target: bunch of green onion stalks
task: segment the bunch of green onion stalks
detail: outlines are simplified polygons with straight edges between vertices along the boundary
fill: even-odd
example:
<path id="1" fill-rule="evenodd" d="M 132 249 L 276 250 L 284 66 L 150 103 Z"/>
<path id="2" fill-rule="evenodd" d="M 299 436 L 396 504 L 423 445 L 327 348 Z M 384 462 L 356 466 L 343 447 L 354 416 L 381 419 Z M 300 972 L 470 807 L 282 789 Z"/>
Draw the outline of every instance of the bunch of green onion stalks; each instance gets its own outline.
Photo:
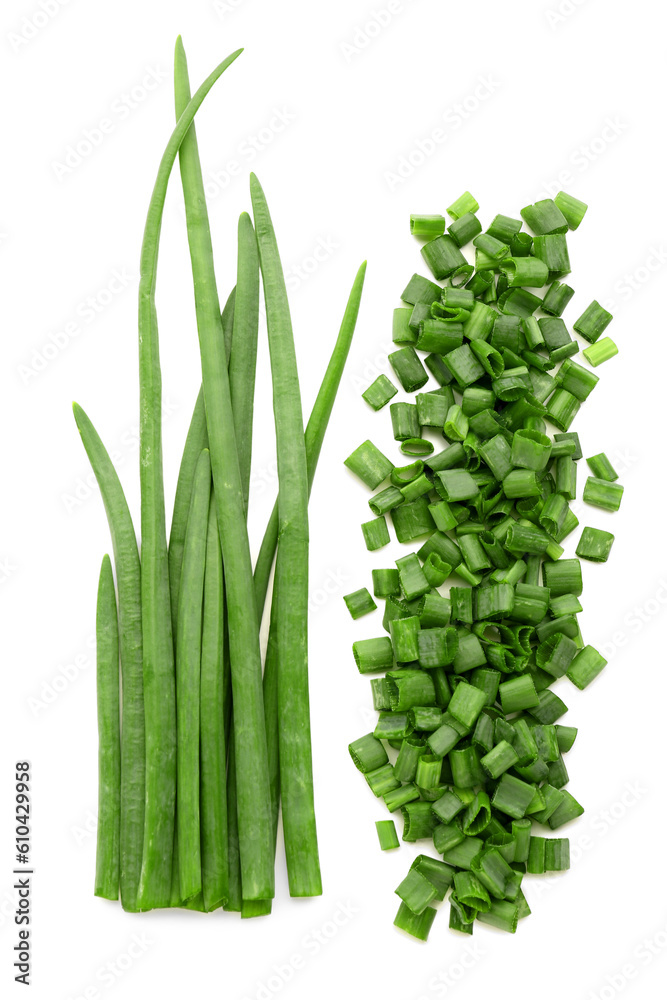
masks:
<path id="1" fill-rule="evenodd" d="M 434 848 L 437 857 L 419 853 L 396 891 L 401 903 L 394 924 L 420 940 L 426 941 L 440 901 L 449 895 L 449 927 L 468 936 L 479 922 L 513 933 L 530 909 L 522 888 L 525 875 L 562 872 L 569 868 L 569 842 L 560 829 L 585 811 L 568 789 L 567 757 L 578 731 L 560 721 L 567 710 L 562 687 L 588 688 L 607 662 L 581 635 L 582 559 L 604 564 L 610 555 L 615 536 L 602 528 L 584 526 L 571 559 L 561 545 L 580 525 L 573 508 L 582 447 L 572 422 L 600 380 L 591 369 L 617 354 L 615 343 L 602 335 L 613 316 L 594 300 L 572 325 L 588 346 L 581 351 L 590 368 L 572 359 L 582 347 L 561 317 L 575 290 L 562 280 L 571 272 L 566 234 L 579 227 L 588 206 L 564 192 L 522 210 L 519 220 L 498 214 L 483 233 L 476 200 L 467 192 L 441 215 L 411 216 L 411 232 L 424 240 L 420 251 L 432 277 L 413 274 L 393 315 L 394 352 L 388 358 L 405 398 L 390 377 L 381 374 L 362 394 L 375 412 L 390 404 L 392 430 L 403 457 L 396 464 L 367 439 L 344 462 L 373 494 L 368 501 L 372 518 L 361 525 L 367 550 L 377 552 L 390 543 L 388 514 L 398 543 L 419 547 L 372 571 L 372 593 L 364 586 L 344 598 L 354 620 L 377 610 L 376 599 L 384 601 L 383 635 L 355 641 L 352 652 L 360 675 L 369 676 L 373 705 L 379 714 L 376 728 L 349 745 L 353 762 L 391 815 L 403 814 L 403 841 Z M 624 489 L 608 457 L 603 452 L 586 459 L 591 472 L 583 488 L 583 503 L 611 513 L 620 507 Z M 400 847 L 393 818 L 376 822 L 382 850 Z M 471 242 L 474 263 L 461 252 Z M 435 450 L 432 434 L 446 446 Z"/>
<path id="2" fill-rule="evenodd" d="M 90 419 L 76 403 L 73 412 L 102 494 L 111 533 L 115 571 L 108 555 L 102 560 L 97 603 L 97 663 L 99 738 L 99 807 L 95 893 L 133 911 L 178 906 L 204 911 L 223 907 L 248 917 L 270 913 L 274 894 L 276 840 L 281 803 L 290 895 L 311 897 L 322 892 L 314 809 L 308 690 L 307 621 L 308 585 L 308 499 L 323 440 L 355 329 L 366 265 L 356 276 L 331 357 L 305 431 L 290 314 L 276 239 L 262 187 L 251 174 L 252 219 L 246 212 L 239 218 L 236 284 L 222 309 L 218 293 L 194 118 L 207 93 L 242 50 L 226 58 L 191 97 L 185 52 L 179 37 L 175 57 L 175 128 L 162 156 L 149 207 L 141 254 L 139 304 L 141 547 L 117 473 Z M 162 472 L 161 379 L 155 291 L 160 231 L 168 180 L 178 156 L 184 197 L 203 378 L 181 461 L 168 541 Z M 264 290 L 272 380 L 279 482 L 278 496 L 253 569 L 247 528 L 261 275 Z M 268 651 L 262 663 L 259 632 L 274 563 Z"/>

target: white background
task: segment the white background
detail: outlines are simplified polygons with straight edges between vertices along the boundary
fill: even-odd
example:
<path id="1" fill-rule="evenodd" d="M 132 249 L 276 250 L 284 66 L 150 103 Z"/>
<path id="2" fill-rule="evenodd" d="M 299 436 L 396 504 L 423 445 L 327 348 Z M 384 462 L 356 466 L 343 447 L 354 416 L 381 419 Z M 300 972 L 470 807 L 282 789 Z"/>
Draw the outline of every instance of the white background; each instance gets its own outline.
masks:
<path id="1" fill-rule="evenodd" d="M 535 2 L 452 4 L 429 0 L 393 3 L 382 27 L 365 27 L 388 3 L 237 0 L 222 3 L 149 0 L 70 0 L 45 19 L 36 0 L 6 0 L 1 15 L 4 150 L 1 162 L 2 366 L 2 669 L 0 785 L 0 977 L 19 996 L 13 977 L 11 778 L 15 759 L 31 759 L 34 776 L 34 996 L 41 999 L 203 995 L 227 998 L 396 995 L 409 999 L 537 990 L 543 998 L 656 997 L 664 993 L 667 915 L 661 854 L 665 824 L 663 612 L 667 598 L 663 521 L 665 362 L 664 38 L 655 4 L 594 0 Z M 583 635 L 611 659 L 602 676 L 583 694 L 563 679 L 556 688 L 571 707 L 565 722 L 581 728 L 568 762 L 572 791 L 588 812 L 569 828 L 574 866 L 567 875 L 525 881 L 532 915 L 513 937 L 479 926 L 472 940 L 449 932 L 446 905 L 424 946 L 394 930 L 395 889 L 417 851 L 411 846 L 382 855 L 373 822 L 386 815 L 348 759 L 347 743 L 372 728 L 369 684 L 353 668 L 351 641 L 380 632 L 379 614 L 352 624 L 341 595 L 370 583 L 370 569 L 388 564 L 390 550 L 366 554 L 358 525 L 368 517 L 365 489 L 341 467 L 344 457 L 367 436 L 395 455 L 387 411 L 374 416 L 359 394 L 386 364 L 392 310 L 410 273 L 423 267 L 407 228 L 410 211 L 440 212 L 466 188 L 476 195 L 484 225 L 562 187 L 591 205 L 584 223 L 569 239 L 576 296 L 564 317 L 571 324 L 594 296 L 609 305 L 621 354 L 598 370 L 602 380 L 576 421 L 586 455 L 607 451 L 627 488 L 619 515 L 583 508 L 582 520 L 618 536 L 607 566 L 584 566 Z M 325 894 L 312 902 L 288 900 L 281 856 L 273 917 L 241 922 L 235 915 L 165 912 L 135 916 L 93 897 L 96 752 L 93 630 L 96 577 L 109 541 L 104 515 L 70 411 L 73 398 L 85 406 L 115 457 L 133 512 L 138 519 L 136 287 L 143 220 L 159 159 L 172 127 L 171 58 L 177 33 L 184 36 L 194 86 L 238 45 L 247 50 L 211 93 L 198 119 L 221 293 L 233 285 L 236 217 L 249 206 L 247 172 L 256 169 L 269 199 L 289 280 L 305 407 L 312 405 L 357 265 L 368 257 L 368 277 L 358 330 L 312 495 L 312 704 L 317 802 Z M 165 402 L 165 479 L 168 510 L 200 372 L 179 184 L 174 177 L 165 214 L 158 294 Z M 276 489 L 265 342 L 257 393 L 252 533 L 255 550 Z M 58 164 L 104 117 L 112 123 L 102 142 L 65 172 Z M 78 330 L 40 370 L 36 355 L 72 322 Z M 392 180 L 402 156 L 417 164 L 419 143 L 429 152 L 401 181 Z M 114 269 L 128 284 L 104 304 Z M 131 110 L 124 99 L 148 76 L 155 89 L 135 92 Z M 84 303 L 91 295 L 101 309 L 91 322 Z M 249 143 L 261 133 L 264 145 L 250 160 Z M 240 173 L 226 181 L 225 168 L 235 159 Z M 127 960 L 135 934 L 145 942 Z M 428 146 L 434 128 L 445 141 Z"/>

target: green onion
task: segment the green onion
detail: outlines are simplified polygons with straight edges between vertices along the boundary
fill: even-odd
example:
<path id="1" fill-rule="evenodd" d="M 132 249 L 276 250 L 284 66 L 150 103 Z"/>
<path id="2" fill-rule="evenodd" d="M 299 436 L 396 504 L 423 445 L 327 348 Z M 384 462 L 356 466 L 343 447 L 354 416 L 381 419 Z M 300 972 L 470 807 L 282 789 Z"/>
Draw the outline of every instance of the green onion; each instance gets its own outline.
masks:
<path id="1" fill-rule="evenodd" d="M 562 388 L 557 388 L 548 401 L 546 410 L 548 418 L 554 425 L 562 431 L 567 431 L 579 410 L 581 404 L 575 395 Z"/>
<path id="2" fill-rule="evenodd" d="M 353 653 L 359 672 L 363 674 L 390 669 L 393 664 L 393 653 L 391 640 L 385 636 L 375 639 L 359 640 L 353 644 Z"/>
<path id="3" fill-rule="evenodd" d="M 581 690 L 588 686 L 598 675 L 607 664 L 607 660 L 592 646 L 586 646 L 576 654 L 567 671 L 568 678 Z"/>
<path id="4" fill-rule="evenodd" d="M 574 294 L 574 290 L 568 285 L 555 280 L 550 286 L 543 300 L 541 307 L 546 314 L 560 317 Z"/>
<path id="5" fill-rule="evenodd" d="M 620 507 L 621 502 L 624 490 L 623 486 L 615 482 L 611 482 L 593 477 L 588 477 L 584 486 L 583 497 L 584 502 L 609 511 L 617 511 Z"/>
<path id="6" fill-rule="evenodd" d="M 437 911 L 432 907 L 428 906 L 418 915 L 412 912 L 408 906 L 402 901 L 394 921 L 394 925 L 400 929 L 421 941 L 427 941 L 431 927 Z"/>
<path id="7" fill-rule="evenodd" d="M 202 628 L 204 576 L 211 487 L 211 469 L 209 453 L 204 449 L 196 466 L 185 542 L 179 600 L 176 654 L 177 756 L 178 794 L 177 807 L 180 894 L 182 902 L 191 899 L 201 891 L 200 772 L 200 726 L 201 644 Z"/>
<path id="8" fill-rule="evenodd" d="M 600 453 L 587 459 L 587 463 L 594 477 L 598 479 L 610 482 L 614 482 L 618 479 L 618 475 L 605 453 Z"/>
<path id="9" fill-rule="evenodd" d="M 482 225 L 473 212 L 468 212 L 453 221 L 447 228 L 447 232 L 454 241 L 458 247 L 464 246 L 482 231 Z M 450 275 L 450 279 L 458 272 L 467 265 L 461 265 Z"/>
<path id="10" fill-rule="evenodd" d="M 561 191 L 554 197 L 554 202 L 566 219 L 570 230 L 576 230 L 585 216 L 588 206 L 587 204 L 577 199 L 573 196 Z"/>
<path id="11" fill-rule="evenodd" d="M 569 227 L 567 219 L 555 201 L 547 198 L 521 210 L 521 217 L 533 231 L 537 235 L 545 235 L 555 233 L 565 233 Z"/>
<path id="12" fill-rule="evenodd" d="M 417 236 L 434 236 L 443 234 L 446 226 L 446 220 L 444 216 L 440 215 L 413 215 L 410 216 L 410 234 Z"/>
<path id="13" fill-rule="evenodd" d="M 381 850 L 391 850 L 400 847 L 395 825 L 393 820 L 376 821 L 376 828 Z"/>
<path id="14" fill-rule="evenodd" d="M 386 519 L 382 516 L 361 524 L 366 546 L 369 551 L 374 551 L 388 544 L 390 540 Z"/>
<path id="15" fill-rule="evenodd" d="M 478 211 L 480 205 L 467 190 L 446 209 L 447 213 L 452 219 L 456 220 L 466 213 L 474 213 Z"/>
<path id="16" fill-rule="evenodd" d="M 99 770 L 97 845 L 95 880 L 95 895 L 112 900 L 118 900 L 120 878 L 121 776 L 121 748 L 118 621 L 115 590 L 110 559 L 106 554 L 102 562 L 98 587 L 96 621 L 98 729 L 99 735 L 98 766 Z"/>
<path id="17" fill-rule="evenodd" d="M 558 724 L 568 708 L 551 687 L 563 675 L 583 689 L 606 664 L 592 647 L 584 646 L 578 622 L 582 577 L 580 558 L 605 559 L 614 537 L 597 529 L 585 528 L 574 558 L 564 558 L 563 542 L 579 524 L 569 504 L 576 497 L 576 462 L 582 455 L 578 434 L 568 429 L 599 379 L 571 359 L 580 348 L 560 317 L 574 292 L 559 280 L 570 268 L 566 231 L 578 227 L 587 206 L 562 193 L 522 211 L 535 236 L 522 232 L 520 221 L 498 215 L 487 232 L 481 233 L 473 205 L 464 204 L 445 235 L 434 228 L 422 252 L 436 278 L 455 277 L 442 288 L 415 275 L 402 297 L 414 307 L 407 327 L 413 335 L 392 363 L 406 392 L 423 386 L 419 351 L 430 351 L 425 365 L 442 388 L 392 405 L 392 427 L 402 450 L 427 456 L 409 466 L 389 469 L 392 484 L 370 499 L 374 514 L 391 513 L 398 540 L 405 543 L 428 536 L 416 552 L 399 557 L 396 570 L 373 573 L 373 591 L 385 599 L 383 625 L 391 637 L 355 643 L 355 658 L 361 672 L 383 672 L 371 682 L 373 703 L 380 716 L 373 736 L 399 751 L 394 768 L 380 756 L 368 780 L 391 812 L 402 808 L 407 842 L 431 837 L 445 869 L 434 876 L 419 858 L 398 890 L 406 910 L 421 916 L 452 886 L 450 925 L 471 933 L 475 917 L 512 932 L 529 909 L 521 889 L 523 874 L 566 870 L 569 865 L 569 842 L 535 835 L 535 823 L 556 829 L 584 811 L 566 789 L 570 777 L 562 755 L 572 747 L 577 730 Z M 603 453 L 589 461 L 592 473 L 583 496 L 604 507 L 618 506 L 623 490 Z M 450 443 L 435 455 L 420 436 L 424 426 L 438 429 Z M 459 261 L 459 247 L 473 240 L 477 270 L 472 276 Z M 544 300 L 527 290 L 548 284 Z M 364 591 L 364 608 L 373 599 Z M 532 316 L 543 305 L 545 316 Z"/>
<path id="18" fill-rule="evenodd" d="M 413 347 L 405 347 L 389 355 L 389 361 L 403 389 L 407 392 L 414 392 L 427 383 L 428 377 Z"/>
<path id="19" fill-rule="evenodd" d="M 418 456 L 428 456 L 433 452 L 434 448 L 433 444 L 429 441 L 419 437 L 411 437 L 401 442 L 400 450 L 404 454 Z"/>
<path id="20" fill-rule="evenodd" d="M 119 630 L 122 687 L 121 696 L 121 711 L 123 722 L 121 734 L 120 875 L 120 892 L 123 909 L 136 912 L 138 906 L 137 898 L 141 869 L 144 832 L 145 769 L 141 599 L 139 554 L 133 525 L 122 487 L 107 451 L 87 415 L 78 405 L 74 404 L 73 411 L 82 440 L 100 488 L 111 533 L 117 577 Z"/>
<path id="21" fill-rule="evenodd" d="M 515 258 L 511 257 L 501 260 L 500 265 L 501 272 L 507 277 L 509 288 L 522 287 L 542 287 L 548 280 L 549 272 L 546 264 L 542 261 L 535 257 L 521 257 Z"/>
<path id="22" fill-rule="evenodd" d="M 204 909 L 210 911 L 227 902 L 229 895 L 228 849 L 228 817 L 226 788 L 225 677 L 225 647 L 224 586 L 222 560 L 215 502 L 212 496 L 208 516 L 201 645 L 201 690 L 200 757 L 201 779 L 200 806 L 202 873 L 202 900 Z"/>
<path id="23" fill-rule="evenodd" d="M 371 441 L 367 440 L 360 445 L 345 461 L 345 465 L 353 472 L 371 489 L 375 489 L 389 475 L 393 468 L 393 464 L 373 445 Z"/>
<path id="24" fill-rule="evenodd" d="M 595 368 L 612 357 L 618 354 L 618 349 L 615 343 L 608 337 L 603 338 L 582 351 L 587 361 Z"/>
<path id="25" fill-rule="evenodd" d="M 573 325 L 574 330 L 580 334 L 587 341 L 592 344 L 597 341 L 613 318 L 611 314 L 605 309 L 594 299 L 584 312 Z"/>
<path id="26" fill-rule="evenodd" d="M 356 619 L 378 608 L 366 587 L 361 589 L 353 593 L 344 596 L 343 598 L 352 618 Z"/>
<path id="27" fill-rule="evenodd" d="M 416 405 L 403 402 L 399 402 L 390 404 L 390 410 L 394 439 L 398 441 L 404 441 L 410 438 L 415 438 L 420 436 L 420 427 Z"/>
<path id="28" fill-rule="evenodd" d="M 386 375 L 382 374 L 362 393 L 362 397 L 375 411 L 379 410 L 386 405 L 392 397 L 396 395 L 397 389 Z"/>
<path id="29" fill-rule="evenodd" d="M 614 535 L 608 532 L 602 530 L 589 527 L 585 527 L 583 531 L 576 550 L 576 556 L 596 562 L 606 562 L 609 556 L 614 540 Z"/>

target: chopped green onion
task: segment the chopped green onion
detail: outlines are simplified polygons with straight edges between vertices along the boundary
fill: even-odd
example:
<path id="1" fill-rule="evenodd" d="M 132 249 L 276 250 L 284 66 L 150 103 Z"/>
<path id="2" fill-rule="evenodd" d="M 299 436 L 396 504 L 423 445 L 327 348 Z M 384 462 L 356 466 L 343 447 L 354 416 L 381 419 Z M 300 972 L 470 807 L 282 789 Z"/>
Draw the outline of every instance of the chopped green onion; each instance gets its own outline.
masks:
<path id="1" fill-rule="evenodd" d="M 431 318 L 420 322 L 418 335 L 415 347 L 419 350 L 443 355 L 456 348 L 461 346 L 463 339 L 463 326 L 459 323 L 445 321 Z"/>
<path id="2" fill-rule="evenodd" d="M 355 620 L 378 608 L 366 587 L 343 597 L 345 603 L 351 616 Z"/>
<path id="3" fill-rule="evenodd" d="M 443 234 L 446 226 L 446 220 L 444 216 L 440 215 L 422 215 L 414 214 L 410 216 L 410 234 L 417 236 L 435 236 Z"/>
<path id="4" fill-rule="evenodd" d="M 589 527 L 585 527 L 583 531 L 576 550 L 576 555 L 581 558 L 596 562 L 606 562 L 609 556 L 614 540 L 614 535 L 606 531 Z"/>
<path id="5" fill-rule="evenodd" d="M 391 419 L 395 441 L 402 441 L 412 438 L 419 437 L 421 428 L 420 427 L 416 405 L 404 402 L 399 402 L 390 404 Z"/>
<path id="6" fill-rule="evenodd" d="M 589 467 L 595 478 L 609 482 L 615 482 L 618 478 L 618 473 L 616 472 L 606 454 L 603 452 L 591 457 L 586 460 Z"/>
<path id="7" fill-rule="evenodd" d="M 539 472 L 546 468 L 549 460 L 552 446 L 551 441 L 546 435 L 535 430 L 518 429 L 514 435 L 512 444 L 511 459 L 513 466 L 529 469 Z"/>
<path id="8" fill-rule="evenodd" d="M 548 400 L 546 412 L 549 420 L 558 428 L 562 431 L 567 431 L 579 410 L 580 406 L 580 401 L 570 392 L 562 388 L 557 388 Z"/>
<path id="9" fill-rule="evenodd" d="M 381 849 L 382 851 L 395 849 L 400 846 L 396 829 L 395 824 L 393 820 L 384 820 L 380 821 L 376 821 L 376 828 Z"/>
<path id="10" fill-rule="evenodd" d="M 574 330 L 578 333 L 591 344 L 598 340 L 613 318 L 611 313 L 602 307 L 599 302 L 594 299 L 584 312 L 573 325 Z"/>
<path id="11" fill-rule="evenodd" d="M 404 557 L 398 559 L 396 563 L 402 588 L 407 600 L 410 601 L 426 593 L 430 588 L 429 583 L 422 569 L 421 564 L 416 554 L 413 553 Z"/>
<path id="12" fill-rule="evenodd" d="M 415 273 L 411 278 L 400 297 L 403 301 L 413 305 L 419 302 L 425 302 L 429 305 L 434 302 L 440 300 L 442 291 L 441 287 L 427 278 Z"/>
<path id="13" fill-rule="evenodd" d="M 499 693 L 503 711 L 506 715 L 534 707 L 540 703 L 532 678 L 528 673 L 499 684 Z"/>
<path id="14" fill-rule="evenodd" d="M 622 485 L 614 482 L 610 482 L 594 477 L 588 477 L 583 492 L 583 500 L 591 505 L 596 506 L 609 511 L 617 511 L 620 507 L 624 489 Z"/>
<path id="15" fill-rule="evenodd" d="M 399 542 L 409 542 L 426 534 L 432 532 L 435 526 L 429 510 L 428 500 L 422 497 L 409 504 L 404 503 L 400 506 L 392 507 L 391 516 L 396 535 Z M 396 490 L 402 501 L 404 497 Z"/>
<path id="16" fill-rule="evenodd" d="M 565 233 L 569 227 L 567 219 L 555 201 L 551 199 L 544 199 L 521 210 L 521 217 L 533 231 L 537 235 L 546 235 L 556 233 Z"/>
<path id="17" fill-rule="evenodd" d="M 401 442 L 400 449 L 404 454 L 414 456 L 428 456 L 433 452 L 434 448 L 433 444 L 428 440 L 418 437 L 411 437 Z"/>
<path id="18" fill-rule="evenodd" d="M 432 907 L 428 906 L 418 915 L 414 914 L 406 904 L 401 902 L 399 909 L 394 921 L 394 925 L 405 932 L 418 939 L 425 942 L 428 938 L 431 927 L 437 911 Z"/>
<path id="19" fill-rule="evenodd" d="M 536 235 L 533 242 L 533 254 L 547 266 L 549 274 L 549 280 L 557 279 L 569 273 L 571 269 L 566 238 L 565 234 Z"/>
<path id="20" fill-rule="evenodd" d="M 447 501 L 458 501 L 471 499 L 477 496 L 479 492 L 478 487 L 471 475 L 466 470 L 460 469 L 452 469 L 437 473 L 438 478 L 442 486 Z"/>
<path id="21" fill-rule="evenodd" d="M 582 351 L 587 361 L 595 368 L 612 357 L 618 354 L 618 348 L 611 338 L 605 337 Z"/>
<path id="22" fill-rule="evenodd" d="M 585 216 L 588 205 L 563 191 L 561 191 L 554 197 L 554 202 L 566 219 L 570 230 L 576 230 Z"/>
<path id="23" fill-rule="evenodd" d="M 421 249 L 422 256 L 434 276 L 438 280 L 445 279 L 459 267 L 467 263 L 455 240 L 450 235 L 443 235 L 437 237 L 424 245 Z"/>
<path id="24" fill-rule="evenodd" d="M 537 496 L 541 495 L 541 489 L 536 477 L 536 473 L 532 470 L 526 469 L 514 469 L 505 476 L 502 481 L 503 491 L 508 499 L 513 499 Z"/>
<path id="25" fill-rule="evenodd" d="M 389 543 L 390 539 L 387 524 L 383 515 L 370 521 L 362 523 L 361 526 L 366 546 L 369 551 L 375 551 Z"/>
<path id="26" fill-rule="evenodd" d="M 570 860 L 569 839 L 565 838 L 561 839 L 553 838 L 548 838 L 545 844 L 545 870 L 548 872 L 564 871 L 570 869 Z"/>
<path id="27" fill-rule="evenodd" d="M 359 640 L 353 644 L 353 653 L 358 669 L 361 674 L 384 671 L 393 667 L 393 649 L 391 640 L 386 636 L 373 639 Z"/>
<path id="28" fill-rule="evenodd" d="M 562 789 L 564 799 L 549 819 L 548 823 L 551 829 L 556 829 L 568 822 L 584 813 L 584 809 L 570 793 L 566 789 Z"/>
<path id="29" fill-rule="evenodd" d="M 476 215 L 472 212 L 468 212 L 455 220 L 446 228 L 449 234 L 459 248 L 465 245 L 482 231 L 482 226 Z M 450 276 L 450 280 L 458 272 L 467 265 L 462 265 L 455 269 Z"/>
<path id="30" fill-rule="evenodd" d="M 344 464 L 353 472 L 371 489 L 375 489 L 390 473 L 395 466 L 373 445 L 371 441 L 367 440 L 361 445 L 345 460 Z"/>
<path id="31" fill-rule="evenodd" d="M 370 499 L 368 503 L 373 514 L 380 516 L 392 510 L 404 502 L 404 497 L 400 490 L 394 486 L 390 486 L 381 491 Z"/>
<path id="32" fill-rule="evenodd" d="M 567 671 L 568 678 L 581 690 L 587 687 L 598 675 L 607 664 L 607 660 L 593 647 L 589 645 L 579 651 L 572 661 Z"/>
<path id="33" fill-rule="evenodd" d="M 442 429 L 450 404 L 447 397 L 437 392 L 430 392 L 417 394 L 416 401 L 418 422 L 420 426 L 430 426 Z"/>
<path id="34" fill-rule="evenodd" d="M 382 743 L 371 734 L 367 734 L 349 745 L 349 751 L 353 761 L 358 770 L 365 774 L 369 772 L 374 771 L 388 763 L 387 753 Z"/>
<path id="35" fill-rule="evenodd" d="M 522 287 L 533 287 L 538 288 L 544 286 L 548 280 L 549 272 L 546 264 L 537 257 L 510 257 L 500 261 L 501 272 L 507 277 L 509 288 Z"/>
<path id="36" fill-rule="evenodd" d="M 410 325 L 411 316 L 414 309 L 411 308 L 399 307 L 393 310 L 392 331 L 392 341 L 399 345 L 412 344 L 416 343 L 417 337 Z M 381 378 L 386 376 L 379 376 Z"/>
<path id="37" fill-rule="evenodd" d="M 376 569 L 372 570 L 373 591 L 375 597 L 382 598 L 400 595 L 400 585 L 398 571 L 397 569 L 390 568 L 388 569 Z"/>
<path id="38" fill-rule="evenodd" d="M 384 407 L 391 398 L 397 394 L 397 389 L 386 375 L 382 374 L 362 393 L 362 398 L 375 410 L 377 411 Z"/>
<path id="39" fill-rule="evenodd" d="M 455 220 L 468 213 L 474 213 L 478 211 L 479 205 L 475 198 L 466 190 L 463 194 L 446 209 L 448 215 Z"/>
<path id="40" fill-rule="evenodd" d="M 558 380 L 561 387 L 569 392 L 581 401 L 587 399 L 590 393 L 595 387 L 599 381 L 599 378 L 585 368 L 566 358 L 558 374 Z"/>
<path id="41" fill-rule="evenodd" d="M 428 382 L 428 376 L 413 347 L 408 346 L 390 354 L 389 361 L 403 389 L 407 392 L 414 392 Z"/>

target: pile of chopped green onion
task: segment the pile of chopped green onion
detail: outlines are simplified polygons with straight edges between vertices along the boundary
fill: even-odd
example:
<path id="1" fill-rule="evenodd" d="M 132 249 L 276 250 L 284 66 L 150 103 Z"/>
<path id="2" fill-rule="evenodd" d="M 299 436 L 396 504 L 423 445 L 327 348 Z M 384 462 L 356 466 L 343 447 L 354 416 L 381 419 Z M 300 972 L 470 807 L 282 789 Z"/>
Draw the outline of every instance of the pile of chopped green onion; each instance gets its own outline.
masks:
<path id="1" fill-rule="evenodd" d="M 109 556 L 103 559 L 97 601 L 97 654 L 99 742 L 99 807 L 95 893 L 133 911 L 182 906 L 206 912 L 222 907 L 249 917 L 270 913 L 274 894 L 276 841 L 281 803 L 290 895 L 311 897 L 322 892 L 314 809 L 308 690 L 308 499 L 319 455 L 355 328 L 366 265 L 357 274 L 332 355 L 305 431 L 290 314 L 275 234 L 262 188 L 254 175 L 249 176 L 253 218 L 243 212 L 239 220 L 236 283 L 223 309 L 220 305 L 194 118 L 211 87 L 240 54 L 240 49 L 221 63 L 191 98 L 185 51 L 179 38 L 175 58 L 176 125 L 163 155 L 150 203 L 142 248 L 139 305 L 141 530 L 140 549 L 122 486 L 108 453 L 86 413 L 75 404 L 75 419 L 100 487 L 112 536 L 116 581 Z M 192 271 L 202 376 L 180 468 L 168 542 L 162 468 L 161 379 L 155 291 L 160 232 L 168 180 L 179 157 Z M 272 378 L 279 485 L 278 497 L 253 569 L 247 528 L 261 275 L 264 289 Z M 259 633 L 275 556 L 267 658 L 262 664 Z"/>
<path id="2" fill-rule="evenodd" d="M 372 595 L 365 586 L 344 598 L 353 619 L 371 613 L 384 600 L 383 636 L 355 641 L 352 652 L 360 675 L 371 675 L 372 703 L 379 714 L 376 729 L 349 745 L 352 760 L 390 813 L 402 812 L 404 842 L 431 841 L 440 859 L 421 853 L 395 891 L 401 900 L 395 925 L 425 941 L 437 911 L 432 904 L 450 894 L 450 928 L 472 935 L 475 919 L 513 933 L 530 910 L 522 889 L 523 876 L 569 869 L 569 842 L 559 831 L 585 810 L 569 790 L 565 759 L 578 731 L 560 722 L 568 707 L 552 687 L 562 677 L 584 690 L 607 664 L 595 647 L 584 644 L 578 622 L 582 584 L 581 559 L 606 562 L 615 538 L 610 532 L 584 527 L 573 558 L 564 558 L 563 542 L 580 524 L 572 509 L 582 449 L 572 421 L 599 381 L 597 374 L 573 359 L 581 348 L 561 316 L 575 292 L 563 279 L 570 273 L 567 233 L 580 225 L 588 206 L 563 192 L 522 210 L 520 220 L 498 214 L 483 233 L 476 200 L 466 191 L 443 215 L 412 215 L 411 233 L 426 240 L 420 252 L 433 277 L 413 274 L 393 315 L 394 352 L 388 357 L 398 385 L 382 374 L 362 394 L 371 409 L 380 410 L 402 390 L 416 397 L 389 403 L 393 433 L 407 464 L 396 465 L 367 439 L 344 462 L 374 494 L 368 502 L 373 517 L 361 526 L 367 549 L 374 552 L 389 544 L 388 514 L 398 542 L 420 546 L 388 567 L 372 570 Z M 571 326 L 588 343 L 583 356 L 593 368 L 618 352 L 610 338 L 601 336 L 613 317 L 594 300 Z M 604 453 L 586 459 L 591 471 L 583 490 L 584 502 L 612 512 L 619 508 L 624 488 Z M 393 819 L 376 823 L 382 850 L 399 847 Z M 422 429 L 441 433 L 446 446 L 437 451 Z M 461 250 L 472 242 L 474 264 Z M 439 388 L 426 389 L 430 376 Z"/>

